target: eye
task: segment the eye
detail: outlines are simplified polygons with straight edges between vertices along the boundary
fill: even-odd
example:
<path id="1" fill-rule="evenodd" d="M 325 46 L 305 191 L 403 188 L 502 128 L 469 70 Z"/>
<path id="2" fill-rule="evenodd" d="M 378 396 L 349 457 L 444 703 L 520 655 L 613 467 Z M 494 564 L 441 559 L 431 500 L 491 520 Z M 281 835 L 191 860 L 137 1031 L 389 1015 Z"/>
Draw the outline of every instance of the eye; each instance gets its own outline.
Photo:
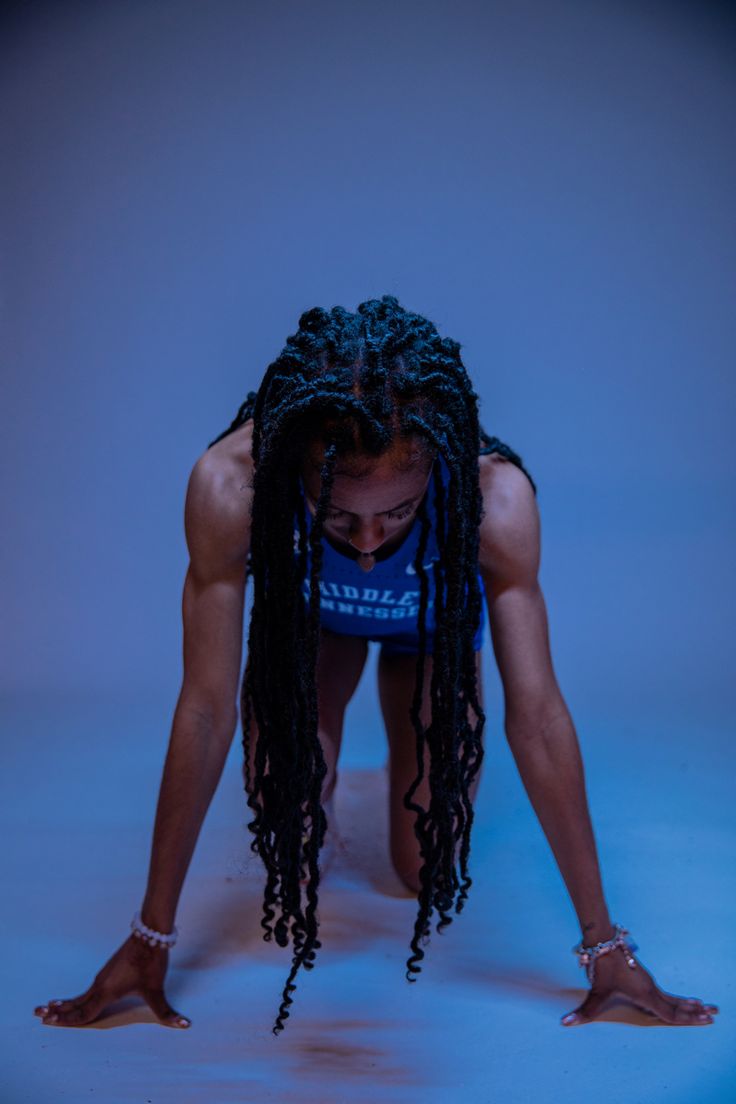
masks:
<path id="1" fill-rule="evenodd" d="M 389 512 L 387 516 L 392 519 L 400 519 L 409 516 L 412 512 L 414 508 L 414 504 L 411 504 L 401 510 Z"/>
<path id="2" fill-rule="evenodd" d="M 414 511 L 414 505 L 413 503 L 399 510 L 387 512 L 386 516 L 391 519 L 399 520 L 408 516 Z M 345 516 L 344 511 L 336 510 L 338 511 L 327 511 L 324 516 L 326 520 L 339 520 Z"/>

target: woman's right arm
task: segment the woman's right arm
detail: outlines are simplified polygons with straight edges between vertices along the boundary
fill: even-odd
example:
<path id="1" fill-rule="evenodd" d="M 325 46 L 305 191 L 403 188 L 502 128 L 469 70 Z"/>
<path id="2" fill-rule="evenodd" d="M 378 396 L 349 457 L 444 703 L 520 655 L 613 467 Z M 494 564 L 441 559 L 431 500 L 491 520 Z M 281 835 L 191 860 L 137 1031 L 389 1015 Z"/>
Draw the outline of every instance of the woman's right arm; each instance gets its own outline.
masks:
<path id="1" fill-rule="evenodd" d="M 185 529 L 190 558 L 183 591 L 183 680 L 174 714 L 157 806 L 146 894 L 141 909 L 143 923 L 159 931 L 170 932 L 173 926 L 180 892 L 207 809 L 217 786 L 236 727 L 247 560 L 250 540 L 251 479 L 242 469 L 224 468 L 222 458 L 206 452 L 195 464 L 188 483 L 185 508 Z M 169 949 L 159 945 L 151 947 L 130 934 L 95 977 L 90 987 L 77 997 L 49 1002 L 34 1009 L 43 1022 L 61 1026 L 80 1026 L 92 1022 L 109 1005 L 132 991 L 141 995 L 162 1023 L 176 1027 L 189 1026 L 169 1004 L 163 989 Z"/>
<path id="2" fill-rule="evenodd" d="M 220 779 L 237 723 L 237 706 L 242 648 L 243 617 L 250 522 L 250 489 L 236 486 L 237 480 L 226 479 L 209 464 L 206 452 L 190 476 L 185 511 L 185 527 L 190 559 L 182 596 L 184 678 L 174 714 L 156 814 L 147 888 L 141 911 L 143 923 L 163 933 L 172 930 L 180 892 L 206 812 Z"/>

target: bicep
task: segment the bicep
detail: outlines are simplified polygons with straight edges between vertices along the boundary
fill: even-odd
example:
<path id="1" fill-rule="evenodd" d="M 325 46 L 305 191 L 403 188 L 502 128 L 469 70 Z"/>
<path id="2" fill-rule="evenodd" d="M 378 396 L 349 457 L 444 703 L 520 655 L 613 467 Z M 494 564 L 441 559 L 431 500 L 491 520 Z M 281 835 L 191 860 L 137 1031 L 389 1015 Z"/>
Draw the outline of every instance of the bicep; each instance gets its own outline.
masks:
<path id="1" fill-rule="evenodd" d="M 225 477 L 206 455 L 195 467 L 190 477 L 185 504 L 185 532 L 190 558 L 182 595 L 183 643 L 183 667 L 182 704 L 212 719 L 231 721 L 236 713 L 243 638 L 243 620 L 250 528 L 250 501 L 237 494 L 237 485 Z"/>
<path id="2" fill-rule="evenodd" d="M 507 734 L 520 729 L 536 728 L 565 707 L 553 669 L 546 604 L 538 577 L 541 543 L 541 525 L 536 499 L 526 477 L 511 464 L 495 469 L 484 495 L 484 515 L 481 526 L 481 568 L 494 653 L 503 686 Z"/>
<path id="3" fill-rule="evenodd" d="M 546 606 L 541 587 L 536 579 L 499 588 L 492 579 L 486 579 L 485 589 L 493 649 L 504 691 L 505 723 L 507 734 L 543 724 L 564 706 L 553 668 L 550 646 Z"/>
<path id="4" fill-rule="evenodd" d="M 198 575 L 194 565 L 190 562 L 185 581 L 182 600 L 183 638 L 183 705 L 213 719 L 224 717 L 231 719 L 237 711 L 237 700 L 242 652 L 245 585 L 245 563 L 234 565 L 213 577 L 203 578 Z"/>

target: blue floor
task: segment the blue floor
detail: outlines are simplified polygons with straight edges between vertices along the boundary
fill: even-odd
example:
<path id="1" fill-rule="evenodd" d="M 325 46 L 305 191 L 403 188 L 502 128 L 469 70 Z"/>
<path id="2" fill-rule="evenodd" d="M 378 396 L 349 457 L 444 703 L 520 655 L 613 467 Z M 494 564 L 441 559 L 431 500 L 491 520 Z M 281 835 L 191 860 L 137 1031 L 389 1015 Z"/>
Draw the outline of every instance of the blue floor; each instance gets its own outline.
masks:
<path id="1" fill-rule="evenodd" d="M 597 716 L 594 706 L 573 712 L 584 756 L 589 797 L 609 907 L 639 943 L 639 957 L 665 990 L 714 1002 L 721 1010 L 713 1025 L 700 1028 L 667 1027 L 620 1003 L 592 1023 L 565 1030 L 559 1022 L 584 996 L 584 975 L 570 949 L 580 936 L 574 911 L 503 738 L 497 699 L 491 695 L 471 866 L 475 880 L 464 913 L 439 937 L 433 933 L 420 979 L 412 986 L 403 977 L 416 906 L 390 868 L 387 850 L 386 745 L 372 689 L 374 655 L 347 718 L 335 807 L 345 847 L 320 887 L 321 947 L 313 972 L 301 973 L 287 1029 L 277 1038 L 270 1033 L 288 967 L 290 953 L 260 939 L 261 868 L 249 850 L 237 737 L 201 835 L 181 898 L 167 991 L 173 1006 L 193 1020 L 187 1032 L 161 1028 L 145 1005 L 132 998 L 86 1029 L 44 1027 L 32 1014 L 37 1003 L 82 992 L 123 939 L 144 891 L 153 816 L 173 704 L 31 699 L 8 701 L 2 716 L 6 765 L 3 775 L 4 885 L 11 889 L 2 911 L 4 964 L 2 1104 L 44 1104 L 53 1099 L 129 1104 L 261 1102 L 536 1102 L 712 1104 L 736 1100 L 736 1032 L 734 1028 L 735 833 L 732 805 L 734 728 L 694 713 L 675 719 L 640 710 Z"/>

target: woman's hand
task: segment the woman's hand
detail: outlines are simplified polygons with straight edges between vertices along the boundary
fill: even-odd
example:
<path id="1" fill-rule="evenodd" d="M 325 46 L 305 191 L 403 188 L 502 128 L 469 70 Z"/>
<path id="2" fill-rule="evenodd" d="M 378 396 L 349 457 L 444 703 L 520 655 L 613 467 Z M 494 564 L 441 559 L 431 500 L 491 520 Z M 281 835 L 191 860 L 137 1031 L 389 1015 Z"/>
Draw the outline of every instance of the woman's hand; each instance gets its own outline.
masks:
<path id="1" fill-rule="evenodd" d="M 52 1000 L 34 1010 L 44 1023 L 56 1026 L 83 1026 L 95 1020 L 105 1008 L 129 993 L 137 993 L 144 999 L 161 1023 L 167 1026 L 185 1028 L 190 1026 L 190 1021 L 175 1011 L 168 1002 L 164 992 L 163 984 L 168 964 L 168 948 L 158 945 L 153 947 L 131 934 L 102 968 L 87 991 L 76 997 L 65 1000 Z"/>
<path id="2" fill-rule="evenodd" d="M 713 1022 L 713 1017 L 719 1010 L 716 1005 L 708 1004 L 697 998 L 680 997 L 663 991 L 656 983 L 651 975 L 633 955 L 637 967 L 629 968 L 621 948 L 615 948 L 608 953 L 597 957 L 595 961 L 594 981 L 590 991 L 580 1006 L 562 1018 L 562 1025 L 567 1026 L 588 1022 L 595 1018 L 609 998 L 615 995 L 623 996 L 642 1011 L 670 1025 L 702 1025 Z"/>

